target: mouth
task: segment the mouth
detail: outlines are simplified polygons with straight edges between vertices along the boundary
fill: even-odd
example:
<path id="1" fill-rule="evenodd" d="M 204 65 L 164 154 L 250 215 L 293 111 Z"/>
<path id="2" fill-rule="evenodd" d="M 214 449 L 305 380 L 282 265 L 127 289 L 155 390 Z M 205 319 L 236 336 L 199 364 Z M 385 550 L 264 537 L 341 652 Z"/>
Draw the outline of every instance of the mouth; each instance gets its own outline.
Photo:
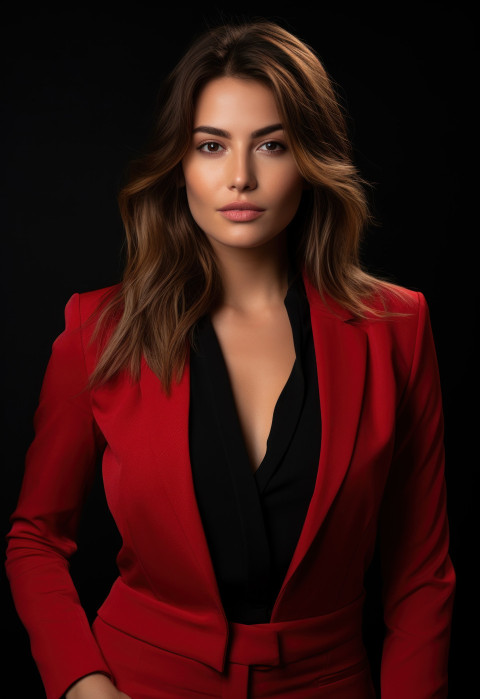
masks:
<path id="1" fill-rule="evenodd" d="M 219 207 L 219 211 L 235 210 L 264 211 L 264 209 L 253 203 L 244 201 L 234 201 L 220 208 Z"/>
<path id="2" fill-rule="evenodd" d="M 220 209 L 219 212 L 220 214 L 229 220 L 237 222 L 245 222 L 253 220 L 261 216 L 264 212 L 264 210 L 258 209 L 234 209 L 230 208 L 228 209 Z"/>
<path id="3" fill-rule="evenodd" d="M 237 222 L 247 222 L 255 219 L 262 215 L 265 210 L 258 206 L 250 202 L 242 201 L 234 201 L 218 209 L 220 214 L 229 220 Z"/>

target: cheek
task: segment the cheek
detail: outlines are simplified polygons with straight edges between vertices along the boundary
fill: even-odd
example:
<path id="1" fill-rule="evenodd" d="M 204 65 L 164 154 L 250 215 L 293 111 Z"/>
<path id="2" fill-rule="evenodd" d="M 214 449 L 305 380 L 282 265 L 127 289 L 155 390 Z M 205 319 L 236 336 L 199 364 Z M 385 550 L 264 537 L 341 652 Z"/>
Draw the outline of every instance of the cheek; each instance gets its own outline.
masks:
<path id="1" fill-rule="evenodd" d="M 282 168 L 271 173 L 270 182 L 270 188 L 275 197 L 278 201 L 289 202 L 294 202 L 300 199 L 303 189 L 303 181 L 295 165 L 290 167 Z"/>
<path id="2" fill-rule="evenodd" d="M 296 170 L 284 173 L 283 177 L 277 179 L 275 190 L 276 194 L 276 201 L 283 211 L 285 216 L 289 218 L 293 217 L 301 201 L 303 190 L 303 181 Z"/>
<path id="3" fill-rule="evenodd" d="M 208 171 L 204 168 L 197 168 L 193 163 L 183 169 L 184 175 L 186 195 L 189 210 L 191 215 L 199 227 L 204 230 L 209 230 L 212 225 L 212 215 L 216 205 L 215 192 L 217 187 L 213 173 Z"/>
<path id="4" fill-rule="evenodd" d="M 199 168 L 192 166 L 184 169 L 185 182 L 187 198 L 191 209 L 199 209 L 204 206 L 210 208 L 215 205 L 216 193 L 218 189 L 218 173 L 205 167 Z"/>
<path id="5" fill-rule="evenodd" d="M 207 163 L 201 160 L 197 157 L 192 157 L 191 159 L 187 158 L 183 163 L 183 173 L 185 180 L 185 184 L 187 188 L 193 196 L 199 199 L 203 197 L 209 197 L 211 192 L 218 186 L 219 179 L 221 178 L 221 168 L 216 163 Z"/>
<path id="6" fill-rule="evenodd" d="M 200 173 L 193 163 L 183 165 L 183 170 L 187 194 L 189 198 L 201 198 L 202 194 L 202 185 L 203 179 Z"/>

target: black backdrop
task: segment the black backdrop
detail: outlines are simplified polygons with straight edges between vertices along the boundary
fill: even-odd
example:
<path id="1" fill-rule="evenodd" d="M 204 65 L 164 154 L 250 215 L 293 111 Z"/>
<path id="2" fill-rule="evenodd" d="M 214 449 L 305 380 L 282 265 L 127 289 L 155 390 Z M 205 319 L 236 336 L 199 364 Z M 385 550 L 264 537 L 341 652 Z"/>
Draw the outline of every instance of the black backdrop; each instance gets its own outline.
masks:
<path id="1" fill-rule="evenodd" d="M 2 145 L 3 299 L 3 367 L 5 486 L 2 490 L 2 536 L 20 489 L 25 452 L 33 436 L 32 418 L 53 339 L 63 330 L 63 308 L 71 294 L 117 283 L 121 276 L 123 231 L 115 200 L 128 161 L 141 150 L 149 133 L 158 87 L 197 32 L 222 20 L 263 16 L 278 22 L 313 46 L 333 79 L 350 116 L 349 128 L 360 173 L 375 185 L 369 196 L 373 210 L 381 225 L 368 230 L 361 253 L 368 269 L 425 294 L 429 304 L 441 373 L 446 430 L 448 504 L 451 530 L 451 553 L 458 577 L 451 655 L 451 697 L 469 696 L 474 652 L 468 641 L 472 591 L 473 516 L 474 424 L 476 401 L 468 402 L 473 389 L 473 335 L 476 322 L 474 236 L 473 143 L 476 139 L 473 100 L 475 90 L 473 18 L 459 2 L 447 8 L 439 3 L 385 4 L 383 10 L 365 3 L 335 5 L 317 2 L 315 15 L 298 3 L 243 3 L 240 12 L 229 12 L 212 5 L 165 9 L 138 2 L 123 9 L 71 4 L 56 8 L 2 10 Z M 98 480 L 87 502 L 72 573 L 89 616 L 93 617 L 115 577 L 115 552 L 120 544 Z M 2 688 L 9 697 L 44 697 L 38 673 L 30 657 L 27 636 L 15 613 L 2 569 L 3 638 L 7 640 Z M 380 614 L 376 601 L 377 561 L 370 571 L 365 631 L 374 670 L 378 666 Z M 92 522 L 101 522 L 101 535 L 93 534 Z"/>

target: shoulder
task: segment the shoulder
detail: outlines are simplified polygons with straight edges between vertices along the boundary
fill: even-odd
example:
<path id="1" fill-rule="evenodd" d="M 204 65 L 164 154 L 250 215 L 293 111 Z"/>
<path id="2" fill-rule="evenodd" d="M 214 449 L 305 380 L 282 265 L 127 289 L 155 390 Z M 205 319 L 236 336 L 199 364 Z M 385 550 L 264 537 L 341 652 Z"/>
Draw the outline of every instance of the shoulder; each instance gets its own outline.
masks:
<path id="1" fill-rule="evenodd" d="M 105 323 L 100 326 L 97 322 L 100 318 L 102 309 L 115 297 L 121 297 L 122 284 L 119 283 L 93 290 L 72 293 L 66 304 L 64 312 L 65 320 L 64 330 L 54 341 L 53 346 L 58 360 L 59 356 L 63 357 L 65 362 L 70 366 L 72 361 L 76 360 L 86 362 L 89 367 L 93 363 L 98 352 L 107 340 L 116 322 L 116 318 L 110 315 Z M 97 335 L 97 325 L 100 332 Z"/>
<path id="2" fill-rule="evenodd" d="M 390 282 L 377 285 L 376 291 L 365 301 L 369 307 L 375 311 L 381 311 L 385 310 L 393 314 L 404 314 L 409 317 L 413 318 L 417 316 L 421 306 L 426 306 L 426 301 L 425 297 L 421 291 L 412 289 Z M 368 318 L 373 318 L 375 314 L 371 313 Z"/>
<path id="3" fill-rule="evenodd" d="M 118 295 L 122 289 L 122 284 L 119 283 L 93 290 L 78 293 L 78 300 L 80 317 L 83 322 L 87 321 L 105 306 L 110 301 Z"/>
<path id="4" fill-rule="evenodd" d="M 425 354 L 432 358 L 435 354 L 435 344 L 432 330 L 429 306 L 425 296 L 421 291 L 394 284 L 390 284 L 386 287 L 379 288 L 372 306 L 376 310 L 388 310 L 392 315 L 381 318 L 370 318 L 360 321 L 359 326 L 363 328 L 369 339 L 369 345 L 373 355 L 378 359 L 382 357 L 388 357 L 391 362 L 398 367 L 402 367 L 410 374 L 420 354 Z"/>
<path id="5" fill-rule="evenodd" d="M 66 303 L 64 312 L 65 322 L 64 330 L 56 339 L 54 343 L 57 350 L 61 347 L 70 348 L 77 345 L 85 350 L 90 343 L 102 310 L 112 299 L 121 294 L 123 284 L 119 283 L 97 289 L 73 293 Z M 104 327 L 104 332 L 101 336 L 100 342 L 104 342 L 111 331 L 114 319 L 110 318 L 108 323 Z"/>
<path id="6" fill-rule="evenodd" d="M 66 329 L 73 329 L 95 321 L 98 314 L 104 306 L 118 294 L 121 292 L 122 283 L 112 285 L 93 290 L 89 290 L 84 292 L 76 292 L 71 295 L 65 306 L 65 319 Z"/>
<path id="7" fill-rule="evenodd" d="M 389 282 L 378 286 L 373 294 L 363 300 L 369 310 L 364 318 L 352 318 L 349 322 L 359 326 L 372 337 L 379 337 L 390 338 L 392 342 L 403 344 L 411 348 L 415 343 L 420 327 L 430 324 L 430 316 L 428 304 L 424 294 L 419 290 L 409 288 Z"/>
<path id="8" fill-rule="evenodd" d="M 352 303 L 345 292 L 342 299 L 325 288 L 319 289 L 310 279 L 305 269 L 302 269 L 302 276 L 305 290 L 312 310 L 339 321 L 347 322 L 362 326 L 367 326 L 372 322 L 376 324 L 389 320 L 388 325 L 395 318 L 417 316 L 420 305 L 425 305 L 425 298 L 421 292 L 395 283 L 368 275 L 368 280 L 367 290 L 365 290 L 365 279 L 351 280 L 353 287 L 357 284 L 364 286 L 364 293 L 360 293 L 361 310 Z"/>
<path id="9" fill-rule="evenodd" d="M 352 321 L 365 329 L 369 333 L 384 335 L 385 334 L 399 339 L 403 337 L 409 345 L 415 341 L 419 327 L 430 322 L 429 308 L 425 295 L 419 290 L 388 282 L 378 286 L 373 294 L 364 300 L 369 309 L 364 319 L 356 319 Z M 381 312 L 381 316 L 375 312 Z"/>

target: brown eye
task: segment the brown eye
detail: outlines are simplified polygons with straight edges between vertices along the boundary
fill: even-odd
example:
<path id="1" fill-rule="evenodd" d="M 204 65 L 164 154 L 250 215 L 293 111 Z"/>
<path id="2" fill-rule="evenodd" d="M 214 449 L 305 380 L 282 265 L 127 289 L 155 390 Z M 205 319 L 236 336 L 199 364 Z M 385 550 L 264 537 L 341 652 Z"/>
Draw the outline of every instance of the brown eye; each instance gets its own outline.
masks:
<path id="1" fill-rule="evenodd" d="M 218 153 L 221 146 L 216 142 L 205 142 L 198 147 L 198 150 L 205 152 L 214 153 Z"/>
<path id="2" fill-rule="evenodd" d="M 264 143 L 261 147 L 261 149 L 265 147 L 268 152 L 280 152 L 284 150 L 285 150 L 285 148 L 281 143 L 274 141 Z"/>

